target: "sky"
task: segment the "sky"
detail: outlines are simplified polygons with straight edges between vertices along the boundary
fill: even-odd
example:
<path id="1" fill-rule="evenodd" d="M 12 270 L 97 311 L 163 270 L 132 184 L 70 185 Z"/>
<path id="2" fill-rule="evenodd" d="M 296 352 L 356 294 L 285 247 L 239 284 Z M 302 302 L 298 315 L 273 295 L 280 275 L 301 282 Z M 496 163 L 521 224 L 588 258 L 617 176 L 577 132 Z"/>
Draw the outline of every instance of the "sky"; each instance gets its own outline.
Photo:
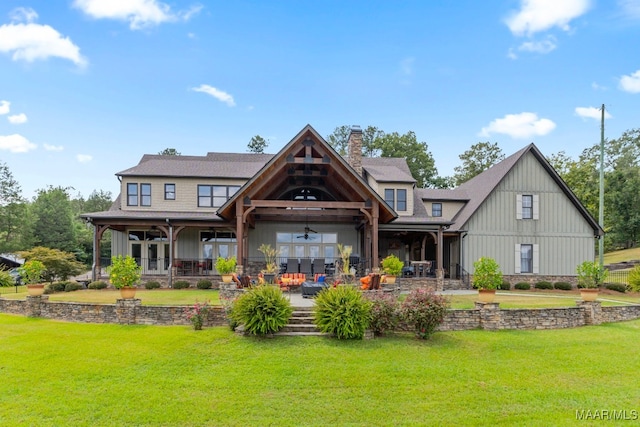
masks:
<path id="1" fill-rule="evenodd" d="M 496 142 L 507 156 L 533 142 L 547 156 L 563 151 L 573 158 L 600 141 L 601 105 L 606 105 L 605 136 L 611 140 L 640 125 L 640 0 L 550 0 L 310 1 L 288 0 L 253 1 L 67 0 L 1 0 L 0 5 L 0 162 L 6 164 L 28 200 L 50 185 L 70 187 L 70 195 L 88 197 L 94 189 L 119 194 L 116 173 L 136 165 L 144 154 L 155 154 L 170 147 L 185 155 L 204 155 L 208 152 L 246 152 L 250 139 L 258 134 L 270 142 L 265 152 L 276 153 L 309 123 L 325 138 L 339 125 L 375 126 L 386 132 L 415 132 L 418 141 L 427 142 L 440 176 L 450 176 L 461 162 L 458 156 L 480 141 Z"/>

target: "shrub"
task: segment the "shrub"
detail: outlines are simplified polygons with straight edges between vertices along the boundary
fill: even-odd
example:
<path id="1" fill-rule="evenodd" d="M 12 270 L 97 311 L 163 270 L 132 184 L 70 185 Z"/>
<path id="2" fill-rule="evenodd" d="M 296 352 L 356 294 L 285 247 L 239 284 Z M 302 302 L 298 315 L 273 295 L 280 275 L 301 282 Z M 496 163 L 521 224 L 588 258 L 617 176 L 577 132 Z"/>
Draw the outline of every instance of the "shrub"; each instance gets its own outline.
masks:
<path id="1" fill-rule="evenodd" d="M 47 284 L 47 289 L 49 289 L 50 293 L 59 292 L 64 292 L 65 290 L 66 284 L 70 282 L 55 282 L 48 285 Z"/>
<path id="2" fill-rule="evenodd" d="M 173 288 L 176 289 L 185 289 L 190 287 L 190 283 L 188 281 L 182 280 L 178 280 L 173 283 Z"/>
<path id="3" fill-rule="evenodd" d="M 623 293 L 627 291 L 627 285 L 620 283 L 607 283 L 606 285 L 605 283 L 606 290 L 607 289 Z"/>
<path id="4" fill-rule="evenodd" d="M 120 255 L 112 257 L 112 262 L 109 268 L 109 277 L 112 284 L 116 289 L 120 289 L 124 287 L 135 287 L 141 279 L 141 274 L 142 268 L 137 263 L 135 259 L 129 255 L 125 257 Z"/>
<path id="5" fill-rule="evenodd" d="M 586 261 L 577 266 L 576 270 L 578 283 L 578 288 L 598 288 L 606 279 L 608 275 L 608 270 L 605 270 L 598 262 L 592 261 Z"/>
<path id="6" fill-rule="evenodd" d="M 528 282 L 519 282 L 514 285 L 514 289 L 521 290 L 528 290 L 532 287 L 531 286 Z"/>
<path id="7" fill-rule="evenodd" d="M 498 286 L 498 290 L 507 290 L 507 291 L 511 289 L 511 285 L 509 281 L 503 280 L 503 282 Z"/>
<path id="8" fill-rule="evenodd" d="M 496 290 L 503 281 L 502 273 L 498 264 L 493 258 L 486 257 L 482 257 L 475 261 L 474 263 L 473 284 L 476 289 Z"/>
<path id="9" fill-rule="evenodd" d="M 64 291 L 67 292 L 77 291 L 78 290 L 83 289 L 83 285 L 79 283 L 75 282 L 62 282 L 60 283 L 65 283 Z"/>
<path id="10" fill-rule="evenodd" d="M 428 339 L 429 337 L 442 322 L 448 308 L 448 301 L 443 297 L 425 289 L 414 289 L 403 302 L 400 309 L 401 319 L 408 325 L 414 328 L 417 337 L 424 339 Z"/>
<path id="11" fill-rule="evenodd" d="M 545 281 L 539 281 L 535 283 L 535 288 L 538 289 L 553 289 L 553 285 L 551 282 Z"/>
<path id="12" fill-rule="evenodd" d="M 161 284 L 157 281 L 149 281 L 145 283 L 144 287 L 148 290 L 157 289 L 161 288 Z"/>
<path id="13" fill-rule="evenodd" d="M 368 327 L 370 323 L 371 309 L 371 302 L 365 299 L 360 291 L 353 287 L 349 286 L 337 286 L 339 287 L 323 289 L 316 297 L 314 315 L 314 321 L 316 325 L 321 332 L 335 335 L 339 339 L 362 339 L 365 331 Z"/>
<path id="14" fill-rule="evenodd" d="M 628 281 L 630 289 L 635 292 L 640 292 L 640 265 L 636 265 L 633 269 L 629 271 L 628 277 Z"/>
<path id="15" fill-rule="evenodd" d="M 212 283 L 210 280 L 206 279 L 200 279 L 197 283 L 197 288 L 200 289 L 211 289 L 212 287 Z"/>
<path id="16" fill-rule="evenodd" d="M 107 283 L 103 281 L 97 281 L 89 283 L 88 288 L 90 289 L 94 289 L 98 290 L 107 288 Z"/>
<path id="17" fill-rule="evenodd" d="M 565 282 L 557 282 L 555 283 L 554 284 L 554 288 L 560 290 L 571 290 L 572 288 L 572 287 L 571 283 Z"/>
<path id="18" fill-rule="evenodd" d="M 9 271 L 4 269 L 5 268 L 0 267 L 0 287 L 7 287 L 14 286 L 15 282 Z"/>
<path id="19" fill-rule="evenodd" d="M 392 331 L 397 327 L 399 319 L 399 304 L 397 298 L 391 294 L 378 291 L 365 293 L 365 297 L 371 302 L 371 310 L 370 329 L 377 335 L 381 335 L 386 331 Z"/>
<path id="20" fill-rule="evenodd" d="M 388 275 L 395 276 L 399 276 L 402 274 L 402 270 L 404 266 L 404 262 L 400 260 L 397 256 L 391 254 L 384 258 L 381 263 L 384 272 Z"/>
<path id="21" fill-rule="evenodd" d="M 233 306 L 230 315 L 238 324 L 243 324 L 246 332 L 255 335 L 264 335 L 277 332 L 287 324 L 293 311 L 290 302 L 283 294 L 279 287 L 267 285 L 250 288 L 233 302 Z"/>

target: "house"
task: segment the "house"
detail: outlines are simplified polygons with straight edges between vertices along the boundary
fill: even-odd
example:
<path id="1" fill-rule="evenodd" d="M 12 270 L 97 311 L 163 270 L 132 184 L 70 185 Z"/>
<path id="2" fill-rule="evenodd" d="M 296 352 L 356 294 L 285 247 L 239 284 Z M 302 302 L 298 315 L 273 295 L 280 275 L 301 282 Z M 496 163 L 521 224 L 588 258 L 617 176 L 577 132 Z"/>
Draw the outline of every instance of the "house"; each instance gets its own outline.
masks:
<path id="1" fill-rule="evenodd" d="M 482 256 L 494 257 L 510 281 L 533 280 L 573 280 L 576 265 L 594 257 L 594 238 L 602 237 L 603 231 L 535 146 L 531 144 L 455 189 L 418 189 L 404 158 L 368 158 L 362 156 L 362 131 L 358 126 L 351 129 L 347 159 L 341 156 L 308 124 L 276 154 L 236 153 L 209 153 L 205 156 L 178 156 L 144 155 L 137 165 L 116 174 L 121 183 L 121 192 L 109 211 L 82 214 L 94 227 L 94 247 L 98 248 L 104 231 L 112 229 L 112 254 L 133 255 L 143 267 L 144 274 L 167 276 L 169 285 L 175 277 L 215 275 L 214 265 L 216 257 L 236 255 L 242 270 L 254 275 L 264 267 L 264 258 L 257 248 L 265 242 L 278 250 L 281 271 L 306 273 L 333 272 L 338 258 L 338 243 L 352 248 L 351 260 L 359 275 L 378 267 L 383 257 L 393 253 L 405 262 L 405 276 L 409 278 L 435 277 L 439 287 L 453 286 L 473 271 L 473 261 Z M 94 255 L 94 279 L 108 262 Z"/>

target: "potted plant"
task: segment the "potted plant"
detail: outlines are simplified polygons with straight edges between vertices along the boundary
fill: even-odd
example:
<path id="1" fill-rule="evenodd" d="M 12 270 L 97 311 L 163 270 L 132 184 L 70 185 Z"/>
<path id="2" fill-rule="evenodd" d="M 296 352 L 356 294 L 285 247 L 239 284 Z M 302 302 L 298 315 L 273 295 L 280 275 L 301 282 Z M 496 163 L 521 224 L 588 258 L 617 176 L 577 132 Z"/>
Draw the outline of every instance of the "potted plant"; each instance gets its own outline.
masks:
<path id="1" fill-rule="evenodd" d="M 496 289 L 502 284 L 503 280 L 502 273 L 498 264 L 493 258 L 483 257 L 474 262 L 473 284 L 479 293 L 479 301 L 487 303 L 493 302 L 495 295 Z"/>
<path id="2" fill-rule="evenodd" d="M 350 258 L 352 251 L 352 247 L 347 245 L 338 244 L 337 247 L 341 260 L 340 273 L 345 283 L 353 283 L 355 280 L 355 269 L 353 273 L 350 267 Z"/>
<path id="3" fill-rule="evenodd" d="M 386 275 L 385 279 L 386 283 L 391 284 L 395 284 L 396 278 L 402 274 L 402 270 L 404 266 L 404 262 L 400 260 L 397 256 L 391 254 L 384 258 L 381 263 L 382 268 Z"/>
<path id="4" fill-rule="evenodd" d="M 598 295 L 600 285 L 605 281 L 609 271 L 595 261 L 586 261 L 576 267 L 578 287 L 580 288 L 581 297 L 583 301 L 595 301 Z"/>
<path id="5" fill-rule="evenodd" d="M 222 281 L 225 283 L 231 283 L 233 274 L 236 270 L 236 265 L 237 261 L 235 257 L 218 257 L 215 264 L 216 271 L 222 276 Z"/>
<path id="6" fill-rule="evenodd" d="M 273 249 L 270 244 L 262 244 L 257 250 L 264 254 L 265 262 L 265 268 L 262 272 L 264 277 L 264 280 L 268 283 L 274 283 L 276 274 L 278 271 L 278 266 L 276 262 L 277 255 L 277 251 L 274 247 Z"/>
<path id="7" fill-rule="evenodd" d="M 112 257 L 112 265 L 109 268 L 109 278 L 111 283 L 115 288 L 120 290 L 121 296 L 124 299 L 132 299 L 135 297 L 136 287 L 141 278 L 141 266 L 139 266 L 134 258 L 129 255 L 125 257 L 120 255 Z"/>
<path id="8" fill-rule="evenodd" d="M 35 260 L 26 261 L 23 266 L 19 268 L 20 275 L 26 284 L 29 295 L 34 296 L 41 296 L 44 292 L 44 284 L 41 283 L 42 277 L 46 269 L 45 265 L 41 261 Z"/>

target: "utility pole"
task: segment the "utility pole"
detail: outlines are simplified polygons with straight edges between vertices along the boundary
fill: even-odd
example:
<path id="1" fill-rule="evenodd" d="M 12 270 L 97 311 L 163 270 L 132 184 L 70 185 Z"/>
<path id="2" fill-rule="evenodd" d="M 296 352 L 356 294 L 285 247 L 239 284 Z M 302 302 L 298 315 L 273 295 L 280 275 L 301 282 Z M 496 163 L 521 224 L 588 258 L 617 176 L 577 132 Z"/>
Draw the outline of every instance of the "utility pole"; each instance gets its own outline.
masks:
<path id="1" fill-rule="evenodd" d="M 604 229 L 604 133 L 605 111 L 605 105 L 602 103 L 601 114 L 601 131 L 600 154 L 599 188 L 599 226 Z M 602 269 L 604 266 L 604 235 L 599 238 L 599 264 Z"/>

